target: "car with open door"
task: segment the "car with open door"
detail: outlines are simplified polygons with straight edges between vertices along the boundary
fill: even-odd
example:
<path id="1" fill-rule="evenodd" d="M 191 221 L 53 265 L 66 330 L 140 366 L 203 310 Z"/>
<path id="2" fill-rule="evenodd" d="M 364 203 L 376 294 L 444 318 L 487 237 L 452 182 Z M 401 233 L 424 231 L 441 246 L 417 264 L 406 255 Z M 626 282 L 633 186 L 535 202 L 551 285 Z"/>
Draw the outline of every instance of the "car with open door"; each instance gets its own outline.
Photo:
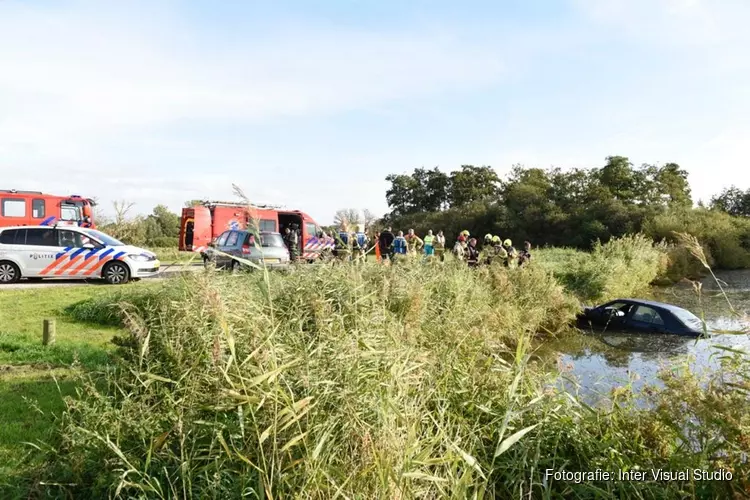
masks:
<path id="1" fill-rule="evenodd" d="M 674 305 L 653 301 L 637 299 L 617 299 L 595 307 L 586 307 L 577 317 L 577 326 L 583 329 L 623 331 L 641 333 L 672 334 L 691 336 L 702 336 L 706 332 L 703 321 L 686 309 Z"/>

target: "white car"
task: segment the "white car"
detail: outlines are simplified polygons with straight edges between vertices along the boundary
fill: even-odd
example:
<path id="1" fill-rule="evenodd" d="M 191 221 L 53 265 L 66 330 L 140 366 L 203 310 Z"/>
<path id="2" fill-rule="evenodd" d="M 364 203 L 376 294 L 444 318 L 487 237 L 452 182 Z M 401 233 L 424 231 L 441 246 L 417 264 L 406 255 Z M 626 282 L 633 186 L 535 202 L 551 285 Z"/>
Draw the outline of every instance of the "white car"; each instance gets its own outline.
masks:
<path id="1" fill-rule="evenodd" d="M 160 265 L 155 254 L 141 248 L 127 245 L 97 230 L 76 227 L 22 226 L 0 228 L 0 284 L 13 283 L 22 278 L 42 279 L 49 278 L 84 279 L 100 278 L 111 284 L 123 284 L 134 278 L 150 277 L 158 273 Z"/>

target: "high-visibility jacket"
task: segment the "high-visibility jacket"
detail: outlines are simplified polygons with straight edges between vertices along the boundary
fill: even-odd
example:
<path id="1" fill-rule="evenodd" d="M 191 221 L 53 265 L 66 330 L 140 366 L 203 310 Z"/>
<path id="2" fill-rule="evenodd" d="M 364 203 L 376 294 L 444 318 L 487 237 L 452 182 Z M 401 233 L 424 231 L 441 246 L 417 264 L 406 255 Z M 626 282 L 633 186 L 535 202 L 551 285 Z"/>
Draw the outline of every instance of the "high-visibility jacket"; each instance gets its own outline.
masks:
<path id="1" fill-rule="evenodd" d="M 426 235 L 424 239 L 424 245 L 427 246 L 434 246 L 435 236 L 433 235 Z"/>

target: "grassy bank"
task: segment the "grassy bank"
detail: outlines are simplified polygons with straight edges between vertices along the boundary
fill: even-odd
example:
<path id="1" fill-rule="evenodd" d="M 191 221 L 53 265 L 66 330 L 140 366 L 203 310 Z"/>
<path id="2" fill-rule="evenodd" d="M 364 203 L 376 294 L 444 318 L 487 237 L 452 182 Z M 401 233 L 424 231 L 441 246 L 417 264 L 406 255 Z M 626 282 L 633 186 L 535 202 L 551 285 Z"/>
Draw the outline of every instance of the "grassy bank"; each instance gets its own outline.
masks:
<path id="1" fill-rule="evenodd" d="M 531 360 L 533 345 L 549 336 L 563 334 L 578 304 L 538 261 L 527 269 L 490 268 L 473 271 L 455 263 L 306 267 L 290 274 L 224 276 L 204 273 L 178 278 L 159 288 L 130 291 L 114 300 L 91 300 L 70 310 L 75 317 L 110 324 L 112 307 L 119 306 L 130 334 L 119 341 L 119 370 L 106 372 L 107 390 L 85 381 L 85 397 L 68 399 L 57 450 L 51 451 L 36 487 L 49 494 L 79 498 L 122 496 L 205 498 L 266 497 L 431 498 L 450 496 L 457 498 L 681 498 L 692 495 L 725 499 L 750 488 L 746 458 L 750 420 L 747 411 L 749 383 L 729 376 L 749 367 L 740 358 L 706 388 L 686 374 L 671 379 L 670 390 L 652 395 L 655 412 L 635 409 L 626 389 L 616 393 L 612 406 L 595 410 L 549 388 L 553 376 Z M 579 484 L 545 478 L 546 469 L 573 471 L 698 468 L 713 471 L 722 467 L 733 471 L 733 482 L 649 481 L 590 481 Z M 594 259 L 635 251 L 629 243 L 600 251 Z M 610 281 L 600 279 L 598 269 L 587 271 L 598 289 L 611 294 Z M 630 267 L 645 261 L 650 276 L 656 264 L 635 258 Z"/>
<path id="2" fill-rule="evenodd" d="M 106 287 L 91 286 L 87 287 L 63 287 L 29 290 L 3 290 L 0 294 L 0 406 L 0 490 L 3 498 L 26 497 L 28 493 L 23 482 L 19 483 L 18 476 L 24 474 L 38 466 L 36 446 L 44 442 L 52 444 L 58 442 L 54 432 L 58 426 L 57 419 L 65 408 L 62 396 L 74 395 L 76 386 L 75 377 L 82 370 L 97 370 L 106 365 L 114 347 L 110 342 L 120 328 L 77 321 L 65 313 L 64 309 L 76 302 L 109 295 Z M 42 318 L 55 318 L 57 327 L 56 344 L 46 347 L 42 345 Z"/>

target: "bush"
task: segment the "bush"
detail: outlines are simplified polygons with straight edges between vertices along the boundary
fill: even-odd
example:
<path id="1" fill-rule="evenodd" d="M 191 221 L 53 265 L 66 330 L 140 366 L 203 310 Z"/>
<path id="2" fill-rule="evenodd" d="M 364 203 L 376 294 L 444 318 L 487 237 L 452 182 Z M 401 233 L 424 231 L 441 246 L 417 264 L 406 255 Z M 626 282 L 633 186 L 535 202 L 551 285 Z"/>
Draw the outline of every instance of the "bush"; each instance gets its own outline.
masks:
<path id="1" fill-rule="evenodd" d="M 596 243 L 591 253 L 565 249 L 543 250 L 539 256 L 540 265 L 553 273 L 567 289 L 583 301 L 600 302 L 616 298 L 625 298 L 634 296 L 646 290 L 653 281 L 665 271 L 668 263 L 665 248 L 655 246 L 651 240 L 642 235 L 636 235 L 610 240 L 607 244 Z"/>
<path id="2" fill-rule="evenodd" d="M 688 233 L 698 238 L 705 247 L 717 267 L 727 269 L 750 268 L 750 221 L 745 218 L 733 217 L 723 212 L 703 209 L 694 210 L 672 211 L 656 216 L 644 225 L 644 232 L 652 238 L 658 241 L 676 242 L 675 233 Z"/>

